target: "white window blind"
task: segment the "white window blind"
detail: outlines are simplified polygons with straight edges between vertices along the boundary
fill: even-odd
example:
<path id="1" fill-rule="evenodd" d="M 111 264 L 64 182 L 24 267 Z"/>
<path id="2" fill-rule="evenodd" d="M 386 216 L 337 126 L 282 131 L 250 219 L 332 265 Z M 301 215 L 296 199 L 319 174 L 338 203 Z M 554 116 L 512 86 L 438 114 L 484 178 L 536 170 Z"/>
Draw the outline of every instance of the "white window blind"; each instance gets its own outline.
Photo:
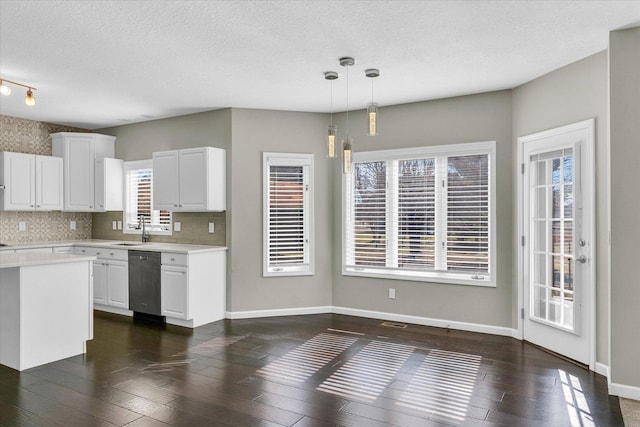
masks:
<path id="1" fill-rule="evenodd" d="M 141 233 L 141 219 L 144 218 L 145 224 L 145 228 L 152 234 L 171 234 L 171 227 L 172 221 L 171 212 L 164 210 L 157 210 L 153 209 L 153 174 L 152 161 L 146 161 L 125 162 L 125 192 L 124 233 Z"/>
<path id="2" fill-rule="evenodd" d="M 344 189 L 345 229 L 343 274 L 492 286 L 495 285 L 494 239 L 492 235 L 494 218 L 494 201 L 493 192 L 494 172 L 490 167 L 495 151 L 494 142 L 355 153 L 353 175 L 346 176 Z"/>
<path id="3" fill-rule="evenodd" d="M 264 276 L 313 274 L 311 211 L 312 195 L 311 181 L 312 173 L 312 155 L 272 153 L 264 153 L 264 265 L 263 272 Z"/>

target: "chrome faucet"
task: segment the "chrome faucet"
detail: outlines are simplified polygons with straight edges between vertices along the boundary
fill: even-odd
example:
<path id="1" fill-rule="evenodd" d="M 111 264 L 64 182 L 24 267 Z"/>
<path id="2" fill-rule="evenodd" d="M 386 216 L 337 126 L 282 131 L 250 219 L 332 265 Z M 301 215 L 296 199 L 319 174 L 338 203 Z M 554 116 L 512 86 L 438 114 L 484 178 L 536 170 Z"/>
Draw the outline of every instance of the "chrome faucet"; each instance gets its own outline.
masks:
<path id="1" fill-rule="evenodd" d="M 144 243 L 148 242 L 150 238 L 150 234 L 146 231 L 146 227 L 145 224 L 146 222 L 143 215 L 140 215 L 139 218 L 138 228 L 140 229 L 141 228 L 142 229 L 142 233 L 141 238 L 143 243 Z"/>

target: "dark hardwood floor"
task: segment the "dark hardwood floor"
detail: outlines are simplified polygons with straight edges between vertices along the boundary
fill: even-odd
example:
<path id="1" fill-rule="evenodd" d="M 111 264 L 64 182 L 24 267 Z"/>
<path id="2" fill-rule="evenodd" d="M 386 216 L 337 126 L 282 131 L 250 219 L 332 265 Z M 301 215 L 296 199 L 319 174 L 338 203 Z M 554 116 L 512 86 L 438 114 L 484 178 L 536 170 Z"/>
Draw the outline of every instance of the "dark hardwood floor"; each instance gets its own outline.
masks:
<path id="1" fill-rule="evenodd" d="M 19 373 L 0 365 L 0 426 L 168 426 L 415 426 L 589 426 L 623 426 L 618 399 L 607 395 L 606 379 L 520 341 L 503 337 L 411 325 L 404 328 L 383 325 L 382 321 L 338 315 L 318 315 L 220 321 L 194 330 L 134 322 L 131 318 L 95 312 L 95 339 L 88 344 L 88 353 Z"/>

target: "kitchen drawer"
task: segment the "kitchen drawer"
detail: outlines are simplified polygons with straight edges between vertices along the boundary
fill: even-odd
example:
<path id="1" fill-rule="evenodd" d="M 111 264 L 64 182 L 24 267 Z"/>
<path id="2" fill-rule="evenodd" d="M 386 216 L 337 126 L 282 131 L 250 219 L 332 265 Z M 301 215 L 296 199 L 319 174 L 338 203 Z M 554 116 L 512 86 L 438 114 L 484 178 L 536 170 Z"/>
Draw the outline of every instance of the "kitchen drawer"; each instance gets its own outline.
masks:
<path id="1" fill-rule="evenodd" d="M 188 254 L 176 253 L 168 253 L 162 252 L 161 257 L 161 265 L 188 266 Z"/>
<path id="2" fill-rule="evenodd" d="M 107 260 L 117 260 L 128 261 L 128 251 L 123 249 L 114 249 L 98 247 L 76 247 L 74 252 L 80 254 L 92 256 L 95 256 L 100 259 Z"/>

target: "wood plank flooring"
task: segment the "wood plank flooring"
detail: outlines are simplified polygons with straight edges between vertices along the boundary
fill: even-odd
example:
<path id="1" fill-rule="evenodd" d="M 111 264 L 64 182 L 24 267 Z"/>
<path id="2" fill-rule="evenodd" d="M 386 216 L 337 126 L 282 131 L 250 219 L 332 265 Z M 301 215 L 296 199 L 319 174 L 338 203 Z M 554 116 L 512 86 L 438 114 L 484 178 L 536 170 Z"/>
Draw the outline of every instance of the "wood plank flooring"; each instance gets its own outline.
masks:
<path id="1" fill-rule="evenodd" d="M 194 330 L 138 322 L 126 317 L 95 312 L 95 339 L 88 343 L 88 353 L 19 373 L 0 365 L 0 426 L 19 426 L 291 426 L 300 427 L 339 426 L 623 426 L 618 399 L 607 395 L 606 379 L 512 338 L 411 325 L 401 328 L 382 325 L 382 321 L 332 314 L 221 321 Z"/>

